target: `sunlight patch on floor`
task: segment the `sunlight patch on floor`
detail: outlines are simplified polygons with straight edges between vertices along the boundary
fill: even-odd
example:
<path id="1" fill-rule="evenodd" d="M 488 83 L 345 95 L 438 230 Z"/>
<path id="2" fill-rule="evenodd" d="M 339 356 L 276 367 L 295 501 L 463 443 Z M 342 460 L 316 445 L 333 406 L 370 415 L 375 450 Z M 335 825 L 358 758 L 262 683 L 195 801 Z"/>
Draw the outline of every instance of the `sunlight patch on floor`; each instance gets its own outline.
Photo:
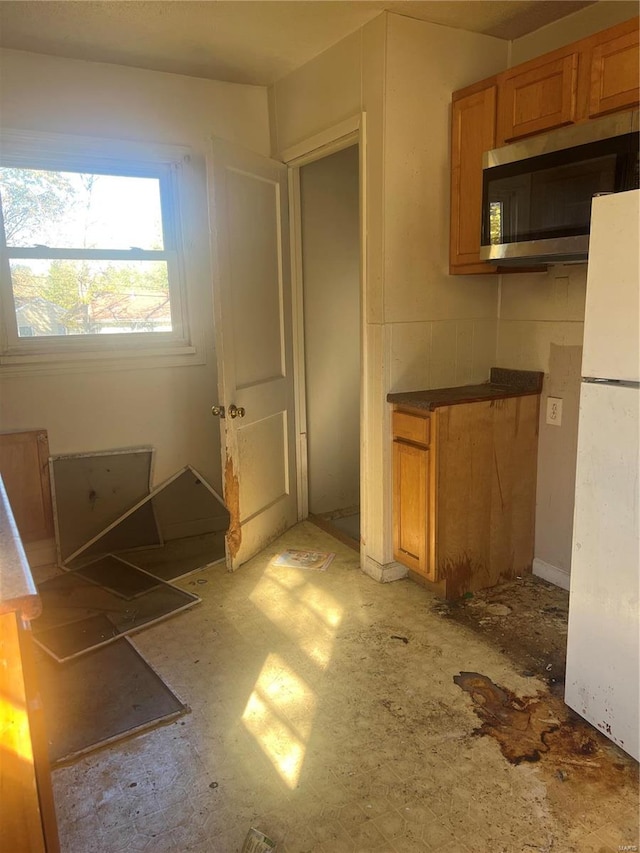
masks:
<path id="1" fill-rule="evenodd" d="M 284 782 L 292 789 L 297 786 L 304 758 L 306 739 L 310 736 L 316 707 L 316 695 L 308 686 L 286 663 L 279 655 L 271 653 L 267 659 L 243 713 L 242 720 L 245 726 L 254 737 Z M 292 717 L 296 720 L 296 725 L 291 721 Z"/>
<path id="2" fill-rule="evenodd" d="M 243 724 L 256 740 L 284 782 L 292 789 L 298 785 L 307 743 L 312 733 L 317 703 L 316 693 L 302 677 L 279 655 L 272 652 L 267 657 L 242 716 Z M 276 575 L 271 567 L 263 575 L 250 596 L 250 600 L 286 636 L 320 669 L 326 669 L 332 658 L 335 636 L 343 617 L 343 608 L 333 596 L 317 586 L 301 572 L 289 570 Z M 287 602 L 283 608 L 283 594 Z"/>

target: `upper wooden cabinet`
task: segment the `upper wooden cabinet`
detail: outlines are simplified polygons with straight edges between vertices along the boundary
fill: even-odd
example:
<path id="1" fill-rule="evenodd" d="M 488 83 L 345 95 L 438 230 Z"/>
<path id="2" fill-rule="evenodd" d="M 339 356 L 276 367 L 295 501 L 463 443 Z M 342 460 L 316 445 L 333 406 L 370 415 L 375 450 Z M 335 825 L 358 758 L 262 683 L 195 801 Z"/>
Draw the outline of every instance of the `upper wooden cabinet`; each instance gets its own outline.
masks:
<path id="1" fill-rule="evenodd" d="M 482 153 L 495 147 L 495 136 L 497 89 L 494 79 L 483 82 L 478 90 L 467 90 L 454 96 L 452 107 L 450 267 L 452 273 L 491 272 L 495 269 L 481 261 L 479 255 L 482 208 Z"/>
<path id="2" fill-rule="evenodd" d="M 588 114 L 590 118 L 633 107 L 639 103 L 640 58 L 639 41 L 639 31 L 637 24 L 631 29 L 609 35 L 593 44 L 590 56 L 589 105 Z"/>
<path id="3" fill-rule="evenodd" d="M 499 272 L 500 268 L 482 262 L 479 257 L 482 219 L 482 158 L 484 152 L 515 140 L 572 124 L 582 123 L 605 114 L 633 108 L 640 104 L 639 35 L 640 18 L 636 17 L 613 27 L 507 70 L 498 75 L 455 92 L 452 96 L 450 274 L 474 274 Z"/>
<path id="4" fill-rule="evenodd" d="M 547 62 L 531 64 L 527 63 L 524 69 L 514 68 L 500 76 L 498 120 L 499 124 L 498 138 L 500 143 L 509 142 L 523 137 L 557 128 L 575 122 L 577 117 L 576 112 L 579 56 L 577 52 L 571 52 L 564 56 Z"/>

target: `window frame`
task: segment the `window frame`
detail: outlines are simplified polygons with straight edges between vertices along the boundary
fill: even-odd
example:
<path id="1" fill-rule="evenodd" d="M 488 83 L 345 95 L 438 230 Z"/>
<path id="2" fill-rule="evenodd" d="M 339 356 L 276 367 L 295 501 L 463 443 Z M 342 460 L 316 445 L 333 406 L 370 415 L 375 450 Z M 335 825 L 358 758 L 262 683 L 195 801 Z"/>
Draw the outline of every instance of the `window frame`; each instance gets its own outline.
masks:
<path id="1" fill-rule="evenodd" d="M 0 135 L 0 167 L 78 172 L 119 176 L 157 178 L 159 182 L 164 250 L 111 250 L 32 248 L 7 248 L 0 216 L 0 365 L 32 364 L 89 359 L 123 359 L 172 355 L 187 356 L 197 352 L 191 343 L 185 278 L 180 190 L 183 164 L 190 162 L 190 151 L 184 147 L 11 130 L 1 130 Z M 99 334 L 36 336 L 19 336 L 10 268 L 10 259 L 39 259 L 161 260 L 167 263 L 172 332 L 123 332 Z"/>

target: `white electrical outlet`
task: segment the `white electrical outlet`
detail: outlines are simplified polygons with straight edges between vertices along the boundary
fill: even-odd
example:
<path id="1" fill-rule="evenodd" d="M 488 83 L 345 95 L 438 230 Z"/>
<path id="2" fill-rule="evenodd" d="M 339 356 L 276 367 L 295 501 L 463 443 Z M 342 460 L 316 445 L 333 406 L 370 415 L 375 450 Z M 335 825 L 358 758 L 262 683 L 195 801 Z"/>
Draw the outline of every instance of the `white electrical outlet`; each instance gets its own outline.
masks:
<path id="1" fill-rule="evenodd" d="M 547 425 L 561 426 L 562 418 L 562 409 L 563 399 L 549 396 L 547 399 L 546 420 Z"/>

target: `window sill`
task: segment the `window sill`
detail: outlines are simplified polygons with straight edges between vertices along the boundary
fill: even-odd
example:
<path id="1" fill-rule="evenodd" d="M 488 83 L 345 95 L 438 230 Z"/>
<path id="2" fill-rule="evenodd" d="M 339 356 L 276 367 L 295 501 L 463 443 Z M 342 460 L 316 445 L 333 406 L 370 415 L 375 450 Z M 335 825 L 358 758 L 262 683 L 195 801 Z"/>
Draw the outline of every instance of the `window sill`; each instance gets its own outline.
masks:
<path id="1" fill-rule="evenodd" d="M 10 352 L 0 355 L 0 378 L 15 376 L 94 372 L 100 371 L 192 366 L 205 364 L 206 360 L 203 349 L 190 345 L 177 345 L 177 346 L 125 348 L 76 352 L 51 350 L 47 352 L 31 353 L 20 353 Z"/>

